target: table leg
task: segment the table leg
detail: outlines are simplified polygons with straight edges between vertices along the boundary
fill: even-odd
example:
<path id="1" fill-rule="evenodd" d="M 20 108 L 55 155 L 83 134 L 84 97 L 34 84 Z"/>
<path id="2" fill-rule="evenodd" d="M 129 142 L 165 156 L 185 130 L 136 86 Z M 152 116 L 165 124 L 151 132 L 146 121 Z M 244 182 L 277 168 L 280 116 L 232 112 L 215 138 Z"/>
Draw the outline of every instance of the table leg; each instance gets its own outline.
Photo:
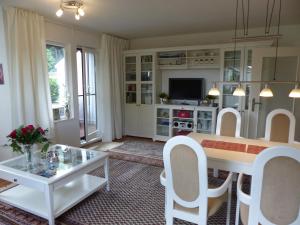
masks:
<path id="1" fill-rule="evenodd" d="M 109 176 L 109 158 L 107 158 L 106 157 L 104 166 L 105 178 L 107 183 L 106 184 L 106 190 L 109 191 L 110 191 Z"/>
<path id="2" fill-rule="evenodd" d="M 227 210 L 226 225 L 230 225 L 230 213 L 231 207 L 232 191 L 232 181 L 231 179 L 228 189 L 228 195 Z"/>
<path id="3" fill-rule="evenodd" d="M 46 203 L 48 214 L 48 219 L 49 225 L 55 225 L 54 210 L 54 190 L 52 185 L 47 185 L 45 189 L 45 197 Z"/>

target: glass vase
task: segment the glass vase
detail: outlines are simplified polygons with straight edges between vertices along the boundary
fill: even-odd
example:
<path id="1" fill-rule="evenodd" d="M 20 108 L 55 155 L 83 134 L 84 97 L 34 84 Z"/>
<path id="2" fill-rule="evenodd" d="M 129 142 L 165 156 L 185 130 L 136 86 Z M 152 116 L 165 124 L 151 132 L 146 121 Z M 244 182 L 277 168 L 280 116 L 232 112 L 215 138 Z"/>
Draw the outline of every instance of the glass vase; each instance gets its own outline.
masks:
<path id="1" fill-rule="evenodd" d="M 34 147 L 30 144 L 27 144 L 23 145 L 23 151 L 25 154 L 27 164 L 30 165 L 32 164 L 32 147 Z"/>

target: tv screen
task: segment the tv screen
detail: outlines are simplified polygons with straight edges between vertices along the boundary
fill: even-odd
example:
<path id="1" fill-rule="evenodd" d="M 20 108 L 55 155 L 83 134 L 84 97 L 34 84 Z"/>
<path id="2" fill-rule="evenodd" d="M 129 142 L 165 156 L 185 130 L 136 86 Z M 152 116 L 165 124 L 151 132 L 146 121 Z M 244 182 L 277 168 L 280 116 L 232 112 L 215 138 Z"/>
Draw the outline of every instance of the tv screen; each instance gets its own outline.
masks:
<path id="1" fill-rule="evenodd" d="M 203 83 L 204 85 L 204 80 L 201 78 L 170 78 L 169 81 L 169 95 L 171 99 L 176 99 L 195 100 L 199 100 L 203 98 L 203 94 L 204 88 Z"/>

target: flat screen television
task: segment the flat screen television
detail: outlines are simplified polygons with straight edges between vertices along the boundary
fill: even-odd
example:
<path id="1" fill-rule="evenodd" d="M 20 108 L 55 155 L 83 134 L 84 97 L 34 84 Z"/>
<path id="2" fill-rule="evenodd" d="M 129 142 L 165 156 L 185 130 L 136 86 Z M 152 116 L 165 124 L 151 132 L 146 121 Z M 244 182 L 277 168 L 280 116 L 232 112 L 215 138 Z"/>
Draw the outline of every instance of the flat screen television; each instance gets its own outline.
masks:
<path id="1" fill-rule="evenodd" d="M 200 100 L 203 98 L 204 92 L 204 79 L 202 78 L 170 78 L 169 81 L 169 95 L 171 99 L 186 100 Z"/>

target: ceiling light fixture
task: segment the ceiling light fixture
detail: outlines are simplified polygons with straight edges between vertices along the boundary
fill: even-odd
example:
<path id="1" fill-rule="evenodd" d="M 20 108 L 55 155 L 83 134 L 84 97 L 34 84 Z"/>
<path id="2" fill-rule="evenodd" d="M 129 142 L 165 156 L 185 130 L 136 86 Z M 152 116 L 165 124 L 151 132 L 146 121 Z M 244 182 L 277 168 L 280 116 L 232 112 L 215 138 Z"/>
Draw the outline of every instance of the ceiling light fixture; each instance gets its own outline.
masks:
<path id="1" fill-rule="evenodd" d="M 85 15 L 85 12 L 83 8 L 83 1 L 81 0 L 61 0 L 60 8 L 57 10 L 56 15 L 57 17 L 61 17 L 63 15 L 64 11 L 73 11 L 75 15 L 75 19 L 78 20 L 80 20 L 80 17 Z"/>
<path id="2" fill-rule="evenodd" d="M 219 96 L 220 94 L 220 92 L 218 88 L 217 87 L 216 83 L 214 83 L 212 88 L 209 90 L 208 95 L 215 96 Z"/>
<path id="3" fill-rule="evenodd" d="M 240 83 L 239 84 L 235 90 L 234 89 L 233 96 L 245 96 L 246 95 L 245 91 L 242 87 Z"/>
<path id="4" fill-rule="evenodd" d="M 237 87 L 233 93 L 234 96 L 245 96 L 245 91 L 242 87 L 242 84 L 257 84 L 266 83 L 266 81 L 256 80 L 258 81 L 238 81 L 240 82 L 232 81 L 213 81 L 213 86 L 209 91 L 208 95 L 213 95 L 210 93 L 216 93 L 215 97 L 219 95 L 217 94 L 218 92 L 220 96 L 220 91 L 217 87 L 217 84 L 237 85 Z M 267 86 L 270 84 L 294 84 L 295 88 L 291 90 L 290 94 L 289 92 L 289 97 L 294 98 L 300 98 L 300 89 L 299 87 L 300 81 L 280 81 L 274 80 L 272 81 L 268 81 L 268 85 L 267 83 L 264 88 L 260 93 L 260 97 L 273 97 L 273 93 L 271 89 Z"/>
<path id="5" fill-rule="evenodd" d="M 273 97 L 273 92 L 272 91 L 268 86 L 268 84 L 265 84 L 265 86 L 260 93 L 260 95 L 258 96 L 263 97 Z"/>
<path id="6" fill-rule="evenodd" d="M 296 84 L 294 89 L 289 93 L 289 97 L 294 98 L 300 98 L 300 90 L 298 86 L 298 84 Z"/>

